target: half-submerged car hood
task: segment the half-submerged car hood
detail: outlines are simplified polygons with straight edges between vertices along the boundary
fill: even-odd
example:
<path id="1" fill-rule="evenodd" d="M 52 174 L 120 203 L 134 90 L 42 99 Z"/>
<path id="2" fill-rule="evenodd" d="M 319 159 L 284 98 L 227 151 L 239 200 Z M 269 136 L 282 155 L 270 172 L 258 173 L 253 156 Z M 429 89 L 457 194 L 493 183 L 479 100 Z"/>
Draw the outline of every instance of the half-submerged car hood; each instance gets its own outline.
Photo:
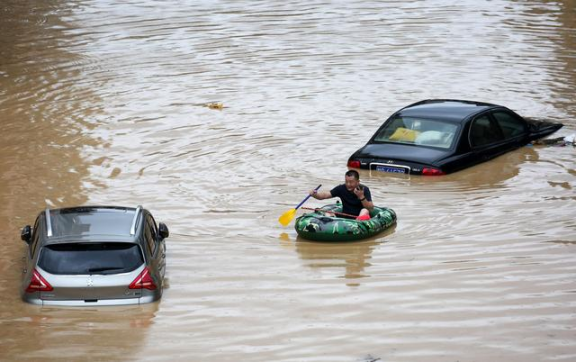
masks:
<path id="1" fill-rule="evenodd" d="M 385 143 L 380 144 L 369 144 L 363 147 L 354 153 L 351 157 L 358 158 L 364 158 L 373 159 L 378 163 L 377 159 L 385 162 L 389 160 L 412 162 L 426 164 L 432 164 L 450 155 L 453 151 L 449 149 L 447 150 L 418 146 Z"/>

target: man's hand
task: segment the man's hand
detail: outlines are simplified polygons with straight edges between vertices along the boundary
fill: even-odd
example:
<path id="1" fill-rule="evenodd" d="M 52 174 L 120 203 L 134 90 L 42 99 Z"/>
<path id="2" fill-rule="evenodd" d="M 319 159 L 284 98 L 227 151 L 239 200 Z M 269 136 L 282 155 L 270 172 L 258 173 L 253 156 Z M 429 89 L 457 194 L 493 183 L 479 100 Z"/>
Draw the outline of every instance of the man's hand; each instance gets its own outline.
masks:
<path id="1" fill-rule="evenodd" d="M 359 198 L 357 199 L 363 200 L 365 198 L 364 193 L 364 192 L 363 188 L 357 187 L 354 190 L 354 194 Z"/>

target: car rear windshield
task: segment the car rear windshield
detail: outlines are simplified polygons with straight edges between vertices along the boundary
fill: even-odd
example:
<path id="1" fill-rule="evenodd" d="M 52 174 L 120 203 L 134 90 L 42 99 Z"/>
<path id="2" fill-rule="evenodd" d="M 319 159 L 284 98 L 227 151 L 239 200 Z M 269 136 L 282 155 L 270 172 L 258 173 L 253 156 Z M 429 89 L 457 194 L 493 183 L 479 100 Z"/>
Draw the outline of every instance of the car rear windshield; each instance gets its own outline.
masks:
<path id="1" fill-rule="evenodd" d="M 143 259 L 140 247 L 136 244 L 113 242 L 108 242 L 104 243 L 70 243 L 49 245 L 43 248 L 40 257 L 38 265 L 44 270 L 53 274 L 116 274 L 129 272 L 134 270 L 143 264 Z"/>
<path id="2" fill-rule="evenodd" d="M 458 129 L 458 125 L 453 123 L 436 120 L 406 117 L 399 117 L 399 116 L 386 123 L 384 127 L 380 130 L 374 139 L 375 142 L 382 142 L 408 144 L 436 147 L 446 149 L 451 147 Z"/>

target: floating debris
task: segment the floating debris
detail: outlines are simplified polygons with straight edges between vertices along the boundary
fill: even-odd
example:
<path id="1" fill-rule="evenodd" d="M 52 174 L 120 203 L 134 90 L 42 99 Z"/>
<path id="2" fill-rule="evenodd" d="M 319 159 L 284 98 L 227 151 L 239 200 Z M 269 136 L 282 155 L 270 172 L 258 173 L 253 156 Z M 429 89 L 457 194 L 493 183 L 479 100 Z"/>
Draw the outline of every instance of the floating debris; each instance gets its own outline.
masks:
<path id="1" fill-rule="evenodd" d="M 206 107 L 210 109 L 221 110 L 224 108 L 223 103 L 219 102 L 212 102 L 204 105 Z"/>
<path id="2" fill-rule="evenodd" d="M 383 359 L 374 357 L 370 354 L 365 357 L 365 359 L 361 362 L 374 362 L 383 361 L 381 360 Z"/>
<path id="3" fill-rule="evenodd" d="M 564 137 L 536 140 L 531 142 L 533 146 L 534 145 L 554 146 L 561 147 L 567 146 L 569 145 L 576 146 L 575 141 L 576 137 L 576 133 L 572 135 Z"/>

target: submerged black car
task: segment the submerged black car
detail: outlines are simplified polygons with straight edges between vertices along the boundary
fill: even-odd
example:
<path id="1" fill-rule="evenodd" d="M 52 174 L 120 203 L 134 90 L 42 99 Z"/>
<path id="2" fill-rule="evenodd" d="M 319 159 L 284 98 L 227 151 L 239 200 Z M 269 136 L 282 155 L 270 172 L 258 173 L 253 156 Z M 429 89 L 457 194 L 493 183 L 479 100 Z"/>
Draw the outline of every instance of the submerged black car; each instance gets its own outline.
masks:
<path id="1" fill-rule="evenodd" d="M 387 172 L 423 175 L 443 175 L 457 171 L 491 159 L 527 144 L 532 141 L 549 135 L 561 128 L 563 124 L 534 119 L 523 118 L 508 108 L 493 104 L 469 101 L 435 99 L 425 100 L 408 106 L 391 115 L 371 138 L 366 145 L 354 153 L 348 160 L 348 167 Z"/>

